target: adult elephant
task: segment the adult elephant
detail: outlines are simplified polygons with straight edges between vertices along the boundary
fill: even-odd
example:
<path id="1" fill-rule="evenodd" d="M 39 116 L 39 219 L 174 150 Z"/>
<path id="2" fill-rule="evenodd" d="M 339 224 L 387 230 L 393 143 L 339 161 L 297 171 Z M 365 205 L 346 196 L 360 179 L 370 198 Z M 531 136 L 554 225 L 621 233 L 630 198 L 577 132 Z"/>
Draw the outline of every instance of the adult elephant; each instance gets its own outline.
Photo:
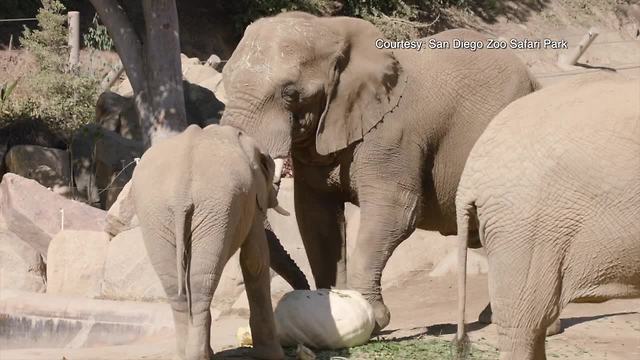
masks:
<path id="1" fill-rule="evenodd" d="M 380 283 L 382 271 L 393 250 L 417 228 L 439 231 L 447 235 L 456 233 L 455 196 L 459 178 L 469 151 L 492 117 L 512 101 L 533 91 L 536 86 L 523 63 L 509 50 L 480 49 L 476 51 L 451 49 L 393 50 L 378 49 L 382 35 L 369 21 L 345 17 L 319 18 L 305 13 L 293 12 L 258 20 L 247 28 L 242 39 L 224 69 L 224 84 L 228 99 L 221 123 L 242 129 L 262 143 L 274 159 L 282 159 L 291 152 L 295 174 L 294 197 L 298 224 L 318 289 L 346 285 L 344 202 L 351 202 L 361 207 L 361 223 L 350 268 L 349 286 L 361 292 L 374 306 L 378 330 L 389 324 L 390 314 L 382 299 Z M 432 38 L 452 47 L 454 39 L 487 43 L 487 37 L 469 30 L 449 30 Z M 424 39 L 425 49 L 431 39 Z"/>

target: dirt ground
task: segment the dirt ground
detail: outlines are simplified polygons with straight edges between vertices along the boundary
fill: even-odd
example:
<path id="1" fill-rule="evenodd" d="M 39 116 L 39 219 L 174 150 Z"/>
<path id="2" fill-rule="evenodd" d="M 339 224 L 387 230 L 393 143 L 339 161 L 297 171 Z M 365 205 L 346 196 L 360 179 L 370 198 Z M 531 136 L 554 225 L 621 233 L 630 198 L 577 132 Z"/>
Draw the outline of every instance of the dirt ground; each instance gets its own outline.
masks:
<path id="1" fill-rule="evenodd" d="M 547 358 L 586 360 L 621 360 L 640 359 L 640 299 L 629 300 L 614 300 L 599 304 L 570 304 L 561 314 L 563 333 L 547 339 Z M 435 278 L 429 278 L 426 271 L 403 283 L 384 290 L 383 295 L 392 313 L 392 321 L 381 337 L 388 339 L 398 339 L 439 337 L 450 340 L 455 332 L 456 308 L 456 281 L 454 276 Z M 0 351 L 0 360 L 106 360 L 143 359 L 168 360 L 172 358 L 173 339 L 161 338 L 148 343 L 135 345 L 77 349 L 36 349 Z M 474 276 L 469 278 L 468 293 L 468 320 L 471 341 L 480 348 L 495 348 L 497 339 L 495 325 L 485 326 L 476 322 L 477 316 L 488 303 L 487 276 Z M 237 328 L 248 324 L 248 319 L 237 316 L 225 316 L 215 321 L 212 336 L 212 344 L 216 352 L 224 351 L 215 359 L 242 359 L 223 355 L 234 353 L 223 350 L 235 348 L 237 341 L 235 336 Z"/>

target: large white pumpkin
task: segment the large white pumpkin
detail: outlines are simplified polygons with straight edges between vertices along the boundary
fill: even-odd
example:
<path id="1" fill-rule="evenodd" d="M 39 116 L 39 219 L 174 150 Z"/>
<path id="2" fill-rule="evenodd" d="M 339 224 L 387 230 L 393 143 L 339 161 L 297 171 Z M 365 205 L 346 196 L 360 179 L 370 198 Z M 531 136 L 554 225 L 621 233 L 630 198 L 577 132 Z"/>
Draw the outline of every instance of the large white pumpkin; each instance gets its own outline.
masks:
<path id="1" fill-rule="evenodd" d="M 287 293 L 279 302 L 275 311 L 275 320 L 280 341 L 283 346 L 293 346 L 300 344 L 317 349 L 339 349 L 365 344 L 369 339 L 376 324 L 372 307 L 360 293 L 350 290 L 329 290 L 323 289 L 314 291 L 308 290 L 298 290 Z"/>

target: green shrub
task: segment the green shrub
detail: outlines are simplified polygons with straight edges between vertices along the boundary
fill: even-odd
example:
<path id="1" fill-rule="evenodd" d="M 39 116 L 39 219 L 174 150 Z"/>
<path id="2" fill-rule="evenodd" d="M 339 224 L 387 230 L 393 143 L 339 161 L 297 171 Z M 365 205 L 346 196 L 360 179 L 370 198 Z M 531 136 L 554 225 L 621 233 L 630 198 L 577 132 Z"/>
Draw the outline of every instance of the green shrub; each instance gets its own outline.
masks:
<path id="1" fill-rule="evenodd" d="M 114 45 L 113 41 L 108 33 L 106 26 L 100 24 L 99 20 L 97 13 L 92 20 L 92 24 L 84 35 L 83 38 L 85 46 L 95 50 L 108 51 L 114 50 Z"/>
<path id="2" fill-rule="evenodd" d="M 79 67 L 71 68 L 68 63 L 69 53 L 67 42 L 67 33 L 65 7 L 57 0 L 42 0 L 42 7 L 37 14 L 38 28 L 33 30 L 25 28 L 21 41 L 23 48 L 35 57 L 37 68 L 35 72 L 24 77 L 19 85 L 27 95 L 18 100 L 12 101 L 6 106 L 8 114 L 0 115 L 9 118 L 36 118 L 47 122 L 50 127 L 68 135 L 81 126 L 87 124 L 94 116 L 94 107 L 98 95 L 99 81 L 94 74 L 83 72 Z"/>

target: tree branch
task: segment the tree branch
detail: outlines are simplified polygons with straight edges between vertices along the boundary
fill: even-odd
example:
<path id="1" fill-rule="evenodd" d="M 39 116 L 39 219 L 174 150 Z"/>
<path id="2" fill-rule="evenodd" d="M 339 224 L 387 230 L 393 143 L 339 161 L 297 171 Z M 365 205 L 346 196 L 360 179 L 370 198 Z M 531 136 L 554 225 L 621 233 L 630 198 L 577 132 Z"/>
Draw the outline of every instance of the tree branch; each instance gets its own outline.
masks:
<path id="1" fill-rule="evenodd" d="M 146 91 L 145 73 L 141 40 L 136 33 L 128 17 L 125 12 L 116 0 L 90 0 L 99 15 L 101 20 L 107 28 L 111 37 L 114 41 L 115 46 L 125 68 L 126 72 L 135 94 L 137 95 Z"/>

